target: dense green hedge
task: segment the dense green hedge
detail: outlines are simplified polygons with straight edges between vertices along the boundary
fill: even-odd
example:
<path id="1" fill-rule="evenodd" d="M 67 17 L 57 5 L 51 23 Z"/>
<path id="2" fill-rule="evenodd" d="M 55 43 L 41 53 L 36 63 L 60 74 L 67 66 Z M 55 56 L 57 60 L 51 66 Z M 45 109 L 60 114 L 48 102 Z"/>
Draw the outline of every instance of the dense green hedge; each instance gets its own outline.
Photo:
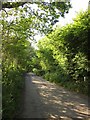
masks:
<path id="1" fill-rule="evenodd" d="M 37 54 L 39 61 L 39 65 L 41 66 L 41 70 L 44 71 L 44 72 L 43 76 L 48 80 L 58 83 L 70 89 L 86 94 L 88 94 L 88 73 L 90 70 L 89 66 L 88 65 L 88 55 L 87 57 L 88 51 L 88 46 L 87 48 L 88 42 L 88 32 L 90 29 L 90 18 L 89 13 L 90 11 L 86 11 L 84 12 L 80 12 L 76 17 L 74 20 L 74 22 L 60 28 L 55 29 L 52 33 L 48 35 L 39 41 L 38 44 L 39 49 L 37 50 Z M 40 72 L 40 67 L 39 70 Z"/>

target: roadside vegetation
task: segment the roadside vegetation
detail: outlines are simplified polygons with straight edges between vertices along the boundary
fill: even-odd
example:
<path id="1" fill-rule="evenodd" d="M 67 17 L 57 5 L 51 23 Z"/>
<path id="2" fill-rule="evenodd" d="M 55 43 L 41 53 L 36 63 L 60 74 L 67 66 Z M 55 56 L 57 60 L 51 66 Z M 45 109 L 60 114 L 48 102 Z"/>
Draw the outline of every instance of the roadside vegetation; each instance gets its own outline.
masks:
<path id="1" fill-rule="evenodd" d="M 60 28 L 56 28 L 51 34 L 49 34 L 42 39 L 38 42 L 38 49 L 36 52 L 36 61 L 38 57 L 38 63 L 37 65 L 40 65 L 35 69 L 34 67 L 34 71 L 37 75 L 41 75 L 46 79 L 52 82 L 58 83 L 63 86 L 69 89 L 88 95 L 88 85 L 89 81 L 88 74 L 90 70 L 89 66 L 87 65 L 89 64 L 88 57 L 88 32 L 90 29 L 90 25 L 89 21 L 90 19 L 89 12 L 88 11 L 84 12 L 80 12 L 73 21 L 73 23 L 67 24 L 67 25 Z"/>
<path id="2" fill-rule="evenodd" d="M 42 4 L 38 3 L 38 7 L 43 10 L 40 14 L 40 10 L 35 11 L 37 10 L 31 8 L 29 5 L 33 3 L 28 3 L 28 5 L 23 5 L 27 3 L 21 2 L 14 2 L 10 4 L 10 2 L 3 2 L 2 7 L 2 11 L 0 11 L 0 15 L 2 18 L 0 21 L 2 29 L 0 32 L 1 35 L 2 33 L 2 89 L 3 87 L 2 94 L 2 117 L 3 119 L 8 118 L 12 120 L 13 119 L 15 115 L 17 110 L 20 106 L 19 101 L 20 103 L 20 98 L 22 91 L 24 87 L 25 73 L 29 72 L 33 72 L 37 75 L 41 76 L 47 80 L 57 83 L 71 90 L 82 93 L 88 95 L 88 83 L 89 81 L 88 74 L 90 71 L 90 69 L 88 65 L 89 63 L 87 53 L 88 55 L 88 32 L 90 29 L 90 15 L 89 17 L 90 11 L 80 12 L 74 20 L 74 22 L 63 27 L 59 27 L 54 30 L 52 28 L 55 23 L 55 20 L 59 18 L 61 16 L 63 17 L 65 13 L 68 13 L 69 9 L 71 6 L 69 2 L 67 4 L 65 3 L 59 4 L 56 2 L 50 3 L 46 3 L 42 2 Z M 46 36 L 38 42 L 37 47 L 38 45 L 38 50 L 34 49 L 31 45 L 31 43 L 34 39 L 34 37 L 37 33 L 37 32 L 42 34 Z M 55 8 L 58 9 L 59 13 L 56 13 Z M 9 18 L 13 16 L 12 20 Z"/>

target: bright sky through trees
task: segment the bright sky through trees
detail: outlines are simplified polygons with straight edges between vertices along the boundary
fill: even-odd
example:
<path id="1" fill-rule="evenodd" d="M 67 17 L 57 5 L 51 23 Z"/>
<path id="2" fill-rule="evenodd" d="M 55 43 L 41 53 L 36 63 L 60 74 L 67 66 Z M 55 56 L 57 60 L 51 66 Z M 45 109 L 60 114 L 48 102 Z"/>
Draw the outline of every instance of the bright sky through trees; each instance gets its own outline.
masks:
<path id="1" fill-rule="evenodd" d="M 65 15 L 65 18 L 61 17 L 60 16 L 59 22 L 54 25 L 54 28 L 56 25 L 60 26 L 58 25 L 62 26 L 67 24 L 71 22 L 73 22 L 72 18 L 75 18 L 76 14 L 80 11 L 83 10 L 84 12 L 87 8 L 88 10 L 88 1 L 90 0 L 70 0 L 72 5 L 72 8 L 70 8 L 69 13 Z M 37 42 L 41 37 L 40 35 L 36 35 L 35 38 Z M 33 43 L 34 48 L 35 47 L 35 43 Z"/>
<path id="2" fill-rule="evenodd" d="M 65 15 L 65 18 L 60 17 L 59 22 L 58 21 L 57 25 L 61 25 L 61 26 L 71 22 L 73 21 L 72 18 L 74 18 L 79 11 L 81 10 L 86 11 L 84 10 L 88 9 L 88 1 L 90 0 L 70 0 L 72 5 L 72 7 L 69 11 L 69 13 Z"/>
<path id="3" fill-rule="evenodd" d="M 57 24 L 53 26 L 55 27 L 56 25 L 61 26 L 66 25 L 68 23 L 73 22 L 72 18 L 75 18 L 76 14 L 81 10 L 85 11 L 88 7 L 88 4 L 89 0 L 70 0 L 72 5 L 72 8 L 70 8 L 69 13 L 65 15 L 65 18 L 61 17 L 60 16 L 59 22 L 55 23 Z M 40 35 L 36 35 L 35 38 L 37 42 L 41 37 Z M 34 3 L 32 7 L 32 8 L 37 9 L 37 7 Z M 13 16 L 9 18 L 9 20 L 14 18 L 13 17 Z M 12 0 L 12 1 L 13 1 L 14 0 Z M 48 1 L 49 0 L 47 0 L 47 1 Z M 35 44 L 35 43 L 34 42 L 34 44 Z"/>

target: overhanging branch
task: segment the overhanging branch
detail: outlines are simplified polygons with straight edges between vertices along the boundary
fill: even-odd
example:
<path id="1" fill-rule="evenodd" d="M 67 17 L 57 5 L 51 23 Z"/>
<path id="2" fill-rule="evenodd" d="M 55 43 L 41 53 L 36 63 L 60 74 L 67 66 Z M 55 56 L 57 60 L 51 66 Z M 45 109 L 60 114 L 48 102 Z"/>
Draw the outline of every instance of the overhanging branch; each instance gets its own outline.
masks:
<path id="1" fill-rule="evenodd" d="M 2 2 L 2 9 L 5 8 L 16 8 L 17 7 L 22 6 L 28 2 Z"/>

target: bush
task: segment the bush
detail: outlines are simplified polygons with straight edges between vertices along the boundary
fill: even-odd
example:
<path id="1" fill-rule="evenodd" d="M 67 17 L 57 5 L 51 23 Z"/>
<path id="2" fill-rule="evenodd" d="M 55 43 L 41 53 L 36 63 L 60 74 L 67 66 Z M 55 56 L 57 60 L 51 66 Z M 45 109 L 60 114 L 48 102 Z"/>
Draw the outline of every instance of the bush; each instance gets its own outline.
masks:
<path id="1" fill-rule="evenodd" d="M 12 119 L 14 116 L 17 110 L 20 106 L 19 107 L 20 98 L 20 94 L 24 85 L 24 80 L 22 72 L 18 70 L 11 70 L 11 69 L 7 71 L 3 71 L 2 75 L 3 73 L 4 75 L 2 79 L 3 84 L 2 85 L 3 89 L 2 94 L 3 94 L 2 99 L 2 105 L 3 109 L 2 114 L 2 118 L 7 118 Z"/>

